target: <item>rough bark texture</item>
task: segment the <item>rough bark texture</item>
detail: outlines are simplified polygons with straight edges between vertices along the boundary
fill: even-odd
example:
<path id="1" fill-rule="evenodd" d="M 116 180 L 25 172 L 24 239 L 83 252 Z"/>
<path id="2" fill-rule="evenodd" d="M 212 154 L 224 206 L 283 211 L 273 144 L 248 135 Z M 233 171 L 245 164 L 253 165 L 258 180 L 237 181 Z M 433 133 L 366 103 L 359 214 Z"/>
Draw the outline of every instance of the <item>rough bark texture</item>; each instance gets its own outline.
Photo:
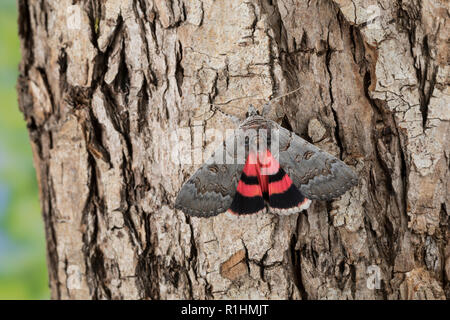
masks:
<path id="1" fill-rule="evenodd" d="M 23 56 L 18 83 L 19 101 L 29 129 L 47 234 L 49 279 L 53 299 L 185 299 L 260 298 L 295 299 L 443 299 L 450 297 L 449 193 L 450 189 L 448 51 L 449 6 L 447 1 L 303 0 L 110 0 L 106 1 L 70 0 L 20 1 L 19 5 L 19 22 Z M 250 102 L 259 108 L 265 100 L 299 87 L 300 91 L 276 102 L 271 118 L 282 122 L 298 134 L 350 164 L 360 175 L 360 185 L 333 202 L 315 201 L 309 210 L 299 215 L 280 217 L 269 214 L 244 218 L 237 223 L 222 215 L 209 219 L 191 218 L 172 208 L 178 189 L 199 164 L 180 165 L 170 161 L 173 150 L 173 133 L 179 128 L 194 127 L 194 119 L 208 128 L 233 128 L 233 123 L 220 112 L 212 113 L 210 103 L 221 104 L 224 111 L 242 117 Z M 367 285 L 369 266 L 380 268 L 381 286 L 377 289 Z M 208 141 L 199 146 L 192 142 L 194 147 L 209 148 L 221 141 Z"/>

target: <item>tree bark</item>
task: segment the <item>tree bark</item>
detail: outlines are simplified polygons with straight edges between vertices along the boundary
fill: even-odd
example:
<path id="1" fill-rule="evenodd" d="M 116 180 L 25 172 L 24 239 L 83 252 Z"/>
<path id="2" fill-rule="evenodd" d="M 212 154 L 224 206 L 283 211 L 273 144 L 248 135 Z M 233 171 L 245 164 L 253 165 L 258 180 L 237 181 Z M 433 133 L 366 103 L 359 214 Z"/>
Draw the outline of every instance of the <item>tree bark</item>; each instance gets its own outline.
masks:
<path id="1" fill-rule="evenodd" d="M 66 0 L 18 1 L 22 56 L 18 86 L 20 108 L 26 118 L 34 157 L 47 240 L 49 280 L 53 299 L 221 299 L 225 298 L 314 299 L 444 299 L 450 297 L 449 193 L 450 189 L 448 52 L 449 6 L 447 1 L 303 0 L 140 0 L 78 1 Z M 222 214 L 210 219 L 192 218 L 174 208 L 174 200 L 183 182 L 199 167 L 197 162 L 187 165 L 171 161 L 177 145 L 173 135 L 182 129 L 199 130 L 234 128 L 234 124 L 224 114 L 212 111 L 210 103 L 220 104 L 223 111 L 242 118 L 250 102 L 260 109 L 266 100 L 298 88 L 297 92 L 275 102 L 270 116 L 311 142 L 345 161 L 359 173 L 359 185 L 334 202 L 315 201 L 307 212 L 285 217 L 269 214 L 242 218 L 236 223 Z M 214 140 L 198 144 L 191 142 L 193 148 L 212 149 L 221 142 Z"/>

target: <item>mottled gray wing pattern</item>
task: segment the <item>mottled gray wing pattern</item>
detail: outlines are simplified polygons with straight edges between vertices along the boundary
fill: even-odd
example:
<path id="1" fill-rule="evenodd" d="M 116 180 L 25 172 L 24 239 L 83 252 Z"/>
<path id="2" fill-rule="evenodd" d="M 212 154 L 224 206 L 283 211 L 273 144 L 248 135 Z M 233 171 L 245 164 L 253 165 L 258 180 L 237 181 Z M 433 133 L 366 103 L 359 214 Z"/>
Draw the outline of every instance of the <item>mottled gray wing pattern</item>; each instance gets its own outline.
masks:
<path id="1" fill-rule="evenodd" d="M 358 183 L 358 177 L 345 163 L 324 151 L 309 143 L 294 133 L 285 129 L 274 122 L 274 127 L 279 129 L 279 158 L 280 166 L 285 170 L 299 190 L 309 199 L 329 200 L 339 196 Z"/>
<path id="2" fill-rule="evenodd" d="M 175 203 L 175 207 L 190 215 L 195 216 L 207 217 L 214 216 L 227 210 L 230 206 L 235 195 L 237 186 L 244 166 L 244 164 L 239 164 L 236 158 L 234 143 L 236 140 L 236 136 L 230 136 L 213 154 L 185 183 L 180 190 Z M 226 159 L 234 159 L 231 164 L 225 162 L 231 162 Z"/>

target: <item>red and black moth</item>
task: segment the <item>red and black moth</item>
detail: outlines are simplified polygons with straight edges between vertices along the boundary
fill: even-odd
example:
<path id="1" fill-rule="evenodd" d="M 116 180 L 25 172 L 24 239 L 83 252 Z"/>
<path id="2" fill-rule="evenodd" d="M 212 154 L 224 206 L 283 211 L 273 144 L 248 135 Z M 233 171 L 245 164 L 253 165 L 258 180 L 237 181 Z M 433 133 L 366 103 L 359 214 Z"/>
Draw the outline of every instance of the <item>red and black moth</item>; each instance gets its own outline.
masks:
<path id="1" fill-rule="evenodd" d="M 226 211 L 236 216 L 261 213 L 267 210 L 279 214 L 292 214 L 308 208 L 312 199 L 329 200 L 338 197 L 358 183 L 358 177 L 345 163 L 311 144 L 276 123 L 261 116 L 254 107 L 250 106 L 248 116 L 239 126 L 234 135 L 228 138 L 217 151 L 188 179 L 179 192 L 174 206 L 192 216 L 211 217 Z M 250 135 L 254 131 L 267 133 L 262 135 Z M 238 161 L 245 154 L 245 162 Z"/>
<path id="2" fill-rule="evenodd" d="M 272 155 L 269 150 L 265 150 L 260 153 L 252 153 L 249 154 L 241 175 L 233 201 L 227 212 L 238 215 L 266 212 L 266 202 L 273 212 L 280 214 L 287 214 L 297 212 L 308 208 L 311 201 L 304 196 L 295 186 L 290 178 Z"/>

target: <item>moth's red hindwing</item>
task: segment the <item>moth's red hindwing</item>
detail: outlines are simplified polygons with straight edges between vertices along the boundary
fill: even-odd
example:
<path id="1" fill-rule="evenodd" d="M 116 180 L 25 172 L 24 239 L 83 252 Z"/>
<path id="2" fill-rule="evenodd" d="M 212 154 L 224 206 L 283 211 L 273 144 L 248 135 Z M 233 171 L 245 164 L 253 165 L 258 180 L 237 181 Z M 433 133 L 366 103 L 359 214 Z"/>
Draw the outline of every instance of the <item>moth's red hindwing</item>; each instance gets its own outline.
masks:
<path id="1" fill-rule="evenodd" d="M 251 152 L 248 157 L 241 176 L 234 199 L 228 211 L 233 214 L 240 215 L 250 214 L 260 212 L 265 208 L 265 200 L 269 205 L 275 212 L 282 213 L 291 213 L 300 211 L 308 206 L 310 201 L 299 191 L 290 178 L 280 166 L 277 160 L 271 155 L 270 151 L 267 150 L 257 155 Z"/>
<path id="2" fill-rule="evenodd" d="M 270 207 L 274 209 L 281 209 L 275 211 L 281 212 L 285 209 L 294 212 L 302 211 L 301 210 L 308 200 L 304 196 L 293 183 L 291 179 L 281 167 L 276 159 L 271 154 L 267 149 L 266 156 L 266 166 L 271 168 L 268 177 L 268 202 Z"/>
<path id="3" fill-rule="evenodd" d="M 228 211 L 233 214 L 240 215 L 251 214 L 259 212 L 265 208 L 265 205 L 258 174 L 258 165 L 252 153 L 248 157 L 241 176 L 234 199 Z"/>

